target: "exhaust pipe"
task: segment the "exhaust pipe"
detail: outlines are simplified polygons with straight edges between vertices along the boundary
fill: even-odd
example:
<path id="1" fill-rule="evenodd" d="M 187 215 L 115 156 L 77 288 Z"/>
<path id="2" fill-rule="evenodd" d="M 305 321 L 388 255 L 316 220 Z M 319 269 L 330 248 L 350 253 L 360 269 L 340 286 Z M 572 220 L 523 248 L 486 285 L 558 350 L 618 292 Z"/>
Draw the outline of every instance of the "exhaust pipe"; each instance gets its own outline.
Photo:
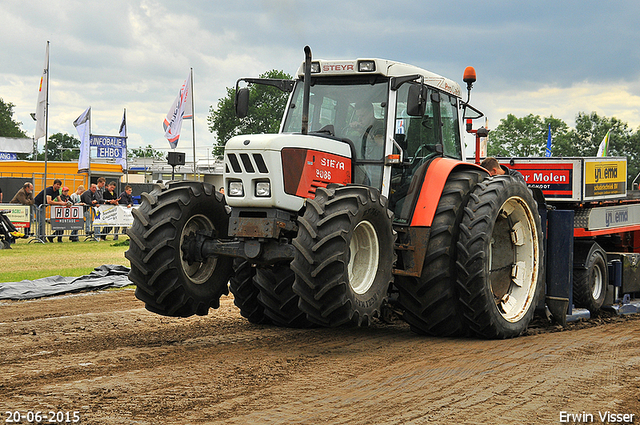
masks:
<path id="1" fill-rule="evenodd" d="M 308 132 L 308 122 L 310 94 L 310 85 L 311 63 L 312 57 L 311 50 L 309 46 L 305 46 L 304 50 L 305 54 L 304 86 L 303 87 L 303 103 L 302 120 L 301 133 L 305 136 Z"/>

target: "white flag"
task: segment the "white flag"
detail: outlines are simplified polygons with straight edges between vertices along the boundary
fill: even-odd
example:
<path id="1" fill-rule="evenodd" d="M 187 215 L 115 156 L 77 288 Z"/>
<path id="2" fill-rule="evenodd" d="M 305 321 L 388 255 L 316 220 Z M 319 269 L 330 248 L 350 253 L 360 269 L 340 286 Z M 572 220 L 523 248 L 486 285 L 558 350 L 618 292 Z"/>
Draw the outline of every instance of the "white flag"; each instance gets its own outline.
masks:
<path id="1" fill-rule="evenodd" d="M 127 135 L 126 122 L 126 108 L 123 113 L 123 118 L 119 130 L 119 136 L 125 138 L 125 143 L 124 148 L 121 149 L 121 156 L 115 159 L 116 164 L 120 164 L 125 171 L 127 167 L 127 157 L 126 159 L 127 152 L 126 139 Z"/>
<path id="2" fill-rule="evenodd" d="M 596 156 L 599 157 L 606 157 L 608 153 L 608 147 L 610 135 L 610 130 L 608 130 L 602 141 L 599 146 L 598 151 Z"/>
<path id="3" fill-rule="evenodd" d="M 76 128 L 80 138 L 81 143 L 80 146 L 80 153 L 78 163 L 78 172 L 85 172 L 89 170 L 90 160 L 90 134 L 91 128 L 90 124 L 91 114 L 91 107 L 88 107 L 73 123 Z"/>
<path id="4" fill-rule="evenodd" d="M 176 148 L 179 139 L 183 119 L 191 119 L 193 116 L 191 100 L 192 93 L 191 80 L 191 75 L 190 73 L 182 86 L 178 95 L 172 105 L 163 123 L 163 125 L 165 132 L 165 136 L 169 141 L 171 148 Z"/>
<path id="5" fill-rule="evenodd" d="M 45 112 L 47 105 L 48 75 L 49 61 L 49 42 L 47 42 L 45 61 L 43 73 L 41 77 L 36 110 L 35 116 L 36 118 L 36 125 L 34 137 L 36 140 L 44 136 L 46 132 L 46 112 Z"/>

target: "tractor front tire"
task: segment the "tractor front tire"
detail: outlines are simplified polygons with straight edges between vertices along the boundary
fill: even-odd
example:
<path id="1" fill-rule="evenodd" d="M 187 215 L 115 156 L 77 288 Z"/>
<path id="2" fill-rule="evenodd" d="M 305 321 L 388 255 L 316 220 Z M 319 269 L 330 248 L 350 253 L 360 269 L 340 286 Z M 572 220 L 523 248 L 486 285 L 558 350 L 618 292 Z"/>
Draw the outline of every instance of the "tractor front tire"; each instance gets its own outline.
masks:
<path id="1" fill-rule="evenodd" d="M 288 264 L 276 264 L 271 266 L 256 268 L 256 273 L 254 279 L 254 283 L 259 289 L 258 300 L 263 307 L 265 316 L 269 318 L 274 325 L 293 328 L 309 328 L 313 324 L 307 320 L 306 315 L 299 307 L 299 297 L 293 291 L 293 284 L 295 280 L 295 274 L 290 268 Z"/>
<path id="2" fill-rule="evenodd" d="M 234 304 L 239 308 L 241 315 L 254 324 L 269 324 L 270 320 L 265 315 L 264 308 L 258 300 L 259 289 L 254 282 L 256 274 L 256 269 L 248 260 L 241 258 L 235 258 L 233 264 L 234 273 L 230 280 L 229 287 L 234 297 Z"/>
<path id="3" fill-rule="evenodd" d="M 143 301 L 148 310 L 165 316 L 184 317 L 208 314 L 209 308 L 218 308 L 220 296 L 228 293 L 228 281 L 232 271 L 232 260 L 228 257 L 210 257 L 201 262 L 189 263 L 183 259 L 181 248 L 186 237 L 198 230 L 208 231 L 214 236 L 227 236 L 228 216 L 225 209 L 224 197 L 208 183 L 183 181 L 171 183 L 163 189 L 156 188 L 150 193 L 143 193 L 141 206 L 133 211 L 134 223 L 128 231 L 130 245 L 124 256 L 132 263 L 129 278 L 136 286 L 135 296 Z"/>
<path id="4" fill-rule="evenodd" d="M 315 198 L 307 200 L 304 215 L 298 219 L 299 231 L 293 242 L 296 251 L 291 266 L 296 276 L 293 290 L 300 298 L 299 308 L 306 313 L 308 320 L 321 326 L 330 327 L 349 324 L 368 326 L 374 317 L 379 317 L 383 306 L 387 301 L 388 290 L 392 281 L 392 269 L 395 258 L 394 250 L 395 234 L 392 227 L 393 213 L 387 208 L 387 199 L 381 195 L 377 189 L 356 185 L 343 186 L 317 189 Z"/>

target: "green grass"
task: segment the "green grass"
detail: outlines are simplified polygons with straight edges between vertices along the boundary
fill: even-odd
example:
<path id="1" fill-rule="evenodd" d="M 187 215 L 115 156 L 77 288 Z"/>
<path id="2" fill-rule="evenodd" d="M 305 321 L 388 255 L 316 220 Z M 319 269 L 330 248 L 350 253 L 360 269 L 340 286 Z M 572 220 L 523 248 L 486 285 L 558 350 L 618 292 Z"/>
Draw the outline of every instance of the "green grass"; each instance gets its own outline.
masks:
<path id="1" fill-rule="evenodd" d="M 88 274 L 96 267 L 106 264 L 114 264 L 130 266 L 129 261 L 123 256 L 128 247 L 123 241 L 114 241 L 110 240 L 98 242 L 93 241 L 70 243 L 66 237 L 63 243 L 56 242 L 43 244 L 31 242 L 23 239 L 19 240 L 9 250 L 0 250 L 0 283 L 27 280 L 32 280 L 44 277 L 59 275 L 64 276 L 80 276 Z"/>

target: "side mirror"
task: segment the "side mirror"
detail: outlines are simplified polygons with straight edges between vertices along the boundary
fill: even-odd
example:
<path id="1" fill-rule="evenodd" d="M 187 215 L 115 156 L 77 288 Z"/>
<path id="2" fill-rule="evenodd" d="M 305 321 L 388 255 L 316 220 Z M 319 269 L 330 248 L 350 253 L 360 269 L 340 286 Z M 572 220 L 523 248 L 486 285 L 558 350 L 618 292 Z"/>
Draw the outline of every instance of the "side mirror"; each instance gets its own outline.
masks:
<path id="1" fill-rule="evenodd" d="M 236 117 L 241 118 L 246 117 L 248 113 L 249 99 L 249 88 L 245 87 L 236 90 L 235 105 L 235 109 Z"/>
<path id="2" fill-rule="evenodd" d="M 407 105 L 407 114 L 410 116 L 423 116 L 426 108 L 426 100 L 424 94 L 423 88 L 421 85 L 413 84 L 409 88 L 408 92 Z"/>

